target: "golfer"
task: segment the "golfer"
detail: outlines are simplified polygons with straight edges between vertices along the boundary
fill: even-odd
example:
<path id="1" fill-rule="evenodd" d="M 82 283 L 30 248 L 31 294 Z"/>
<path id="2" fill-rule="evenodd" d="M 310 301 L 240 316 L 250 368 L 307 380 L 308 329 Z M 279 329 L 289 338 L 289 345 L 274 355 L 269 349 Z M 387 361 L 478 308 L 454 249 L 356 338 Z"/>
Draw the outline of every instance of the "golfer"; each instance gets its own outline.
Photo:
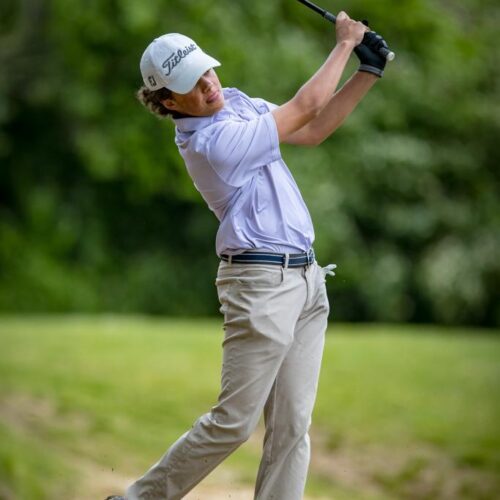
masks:
<path id="1" fill-rule="evenodd" d="M 107 499 L 145 500 L 175 500 L 183 497 L 252 434 L 263 411 L 266 427 L 262 458 L 256 479 L 255 498 L 261 500 L 300 500 L 303 496 L 310 457 L 309 427 L 316 394 L 329 307 L 325 285 L 326 274 L 332 274 L 333 264 L 322 269 L 315 260 L 313 249 L 314 233 L 310 215 L 298 188 L 280 153 L 280 144 L 318 145 L 336 130 L 383 73 L 385 60 L 374 51 L 384 40 L 375 34 L 356 50 L 361 62 L 359 69 L 336 94 L 336 88 L 352 52 L 362 41 L 367 28 L 341 11 L 336 23 L 336 45 L 322 66 L 291 100 L 279 107 L 259 98 L 251 98 L 236 88 L 223 88 L 214 69 L 221 63 L 203 52 L 194 41 L 180 34 L 168 34 L 155 39 L 144 52 L 140 65 L 144 85 L 138 92 L 139 100 L 156 115 L 173 118 L 176 128 L 176 143 L 196 188 L 220 222 L 216 238 L 216 250 L 220 260 L 216 283 L 224 321 L 223 359 L 221 389 L 217 403 L 165 452 L 163 457 L 127 489 L 125 497 L 114 496 Z"/>

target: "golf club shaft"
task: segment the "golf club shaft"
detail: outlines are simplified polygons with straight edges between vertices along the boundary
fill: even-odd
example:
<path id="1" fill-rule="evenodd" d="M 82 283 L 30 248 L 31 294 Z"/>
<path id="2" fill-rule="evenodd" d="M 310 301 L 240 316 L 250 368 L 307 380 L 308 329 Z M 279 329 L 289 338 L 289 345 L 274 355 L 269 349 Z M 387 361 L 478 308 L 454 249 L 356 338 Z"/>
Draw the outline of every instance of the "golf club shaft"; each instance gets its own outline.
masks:
<path id="1" fill-rule="evenodd" d="M 308 0 L 297 0 L 301 3 L 312 10 L 319 14 L 324 18 L 333 23 L 337 22 L 336 21 L 336 16 Z M 385 47 L 381 47 L 379 50 L 380 55 L 388 61 L 392 61 L 395 57 L 395 53 Z"/>
<path id="2" fill-rule="evenodd" d="M 333 23 L 337 22 L 336 21 L 336 16 L 308 0 L 298 0 L 298 1 L 312 10 L 316 12 L 329 21 Z"/>

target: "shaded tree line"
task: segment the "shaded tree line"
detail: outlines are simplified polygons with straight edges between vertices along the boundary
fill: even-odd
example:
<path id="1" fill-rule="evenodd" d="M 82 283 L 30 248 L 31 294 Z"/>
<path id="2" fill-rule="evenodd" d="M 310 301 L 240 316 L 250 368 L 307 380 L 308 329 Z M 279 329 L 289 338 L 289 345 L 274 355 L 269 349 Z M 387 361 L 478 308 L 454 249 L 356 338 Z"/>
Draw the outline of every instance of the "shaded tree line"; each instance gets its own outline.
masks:
<path id="1" fill-rule="evenodd" d="M 107 311 L 189 315 L 215 314 L 218 306 L 213 282 L 218 261 L 213 248 L 217 222 L 193 187 L 173 141 L 174 129 L 170 121 L 159 122 L 141 108 L 133 96 L 141 82 L 137 62 L 150 39 L 168 31 L 189 35 L 224 64 L 217 70 L 224 86 L 235 86 L 252 96 L 259 96 L 280 104 L 289 99 L 322 62 L 335 43 L 333 27 L 294 1 L 172 0 L 168 1 L 96 0 L 83 3 L 75 0 L 6 0 L 0 8 L 0 308 L 7 312 L 66 311 Z M 496 2 L 474 0 L 465 5 L 419 0 L 408 2 L 381 1 L 371 5 L 355 0 L 345 7 L 353 18 L 369 18 L 371 27 L 383 34 L 398 55 L 382 79 L 340 130 L 318 148 L 283 147 L 283 153 L 309 206 L 316 229 L 316 252 L 321 263 L 337 262 L 338 274 L 329 285 L 334 319 L 358 321 L 403 321 L 494 326 L 500 324 L 499 277 L 500 222 L 499 177 L 497 145 L 500 134 L 499 83 L 500 59 L 495 37 L 500 9 Z M 357 68 L 354 55 L 345 78 Z M 330 11 L 339 7 L 323 2 Z"/>

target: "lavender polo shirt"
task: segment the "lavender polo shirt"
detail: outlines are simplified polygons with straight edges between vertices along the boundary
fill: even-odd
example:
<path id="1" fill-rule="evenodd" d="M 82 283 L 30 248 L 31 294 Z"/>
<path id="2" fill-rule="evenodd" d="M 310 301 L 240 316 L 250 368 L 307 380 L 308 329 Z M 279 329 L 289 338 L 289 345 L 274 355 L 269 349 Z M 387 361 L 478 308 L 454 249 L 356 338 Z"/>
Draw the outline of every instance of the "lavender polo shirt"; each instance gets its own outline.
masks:
<path id="1" fill-rule="evenodd" d="M 176 119 L 176 143 L 195 186 L 220 222 L 216 240 L 216 254 L 236 254 L 249 249 L 257 249 L 280 253 L 295 253 L 309 251 L 314 240 L 314 232 L 310 215 L 298 188 L 280 153 L 276 123 L 270 111 L 277 106 L 260 99 L 250 98 L 236 88 L 224 88 L 225 106 L 221 111 L 209 117 L 192 117 Z"/>

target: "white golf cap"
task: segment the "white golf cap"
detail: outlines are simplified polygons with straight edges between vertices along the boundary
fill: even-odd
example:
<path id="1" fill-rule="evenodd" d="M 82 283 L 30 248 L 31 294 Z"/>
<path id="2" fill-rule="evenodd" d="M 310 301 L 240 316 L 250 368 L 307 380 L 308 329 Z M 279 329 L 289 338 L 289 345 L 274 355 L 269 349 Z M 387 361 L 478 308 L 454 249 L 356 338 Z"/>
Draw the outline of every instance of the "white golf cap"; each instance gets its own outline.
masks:
<path id="1" fill-rule="evenodd" d="M 150 90 L 156 90 L 165 87 L 179 94 L 186 94 L 192 90 L 201 76 L 209 69 L 220 66 L 219 62 L 202 51 L 198 45 L 191 39 L 181 34 L 171 33 L 158 37 L 147 47 L 142 56 L 140 64 L 140 68 L 144 83 Z"/>

